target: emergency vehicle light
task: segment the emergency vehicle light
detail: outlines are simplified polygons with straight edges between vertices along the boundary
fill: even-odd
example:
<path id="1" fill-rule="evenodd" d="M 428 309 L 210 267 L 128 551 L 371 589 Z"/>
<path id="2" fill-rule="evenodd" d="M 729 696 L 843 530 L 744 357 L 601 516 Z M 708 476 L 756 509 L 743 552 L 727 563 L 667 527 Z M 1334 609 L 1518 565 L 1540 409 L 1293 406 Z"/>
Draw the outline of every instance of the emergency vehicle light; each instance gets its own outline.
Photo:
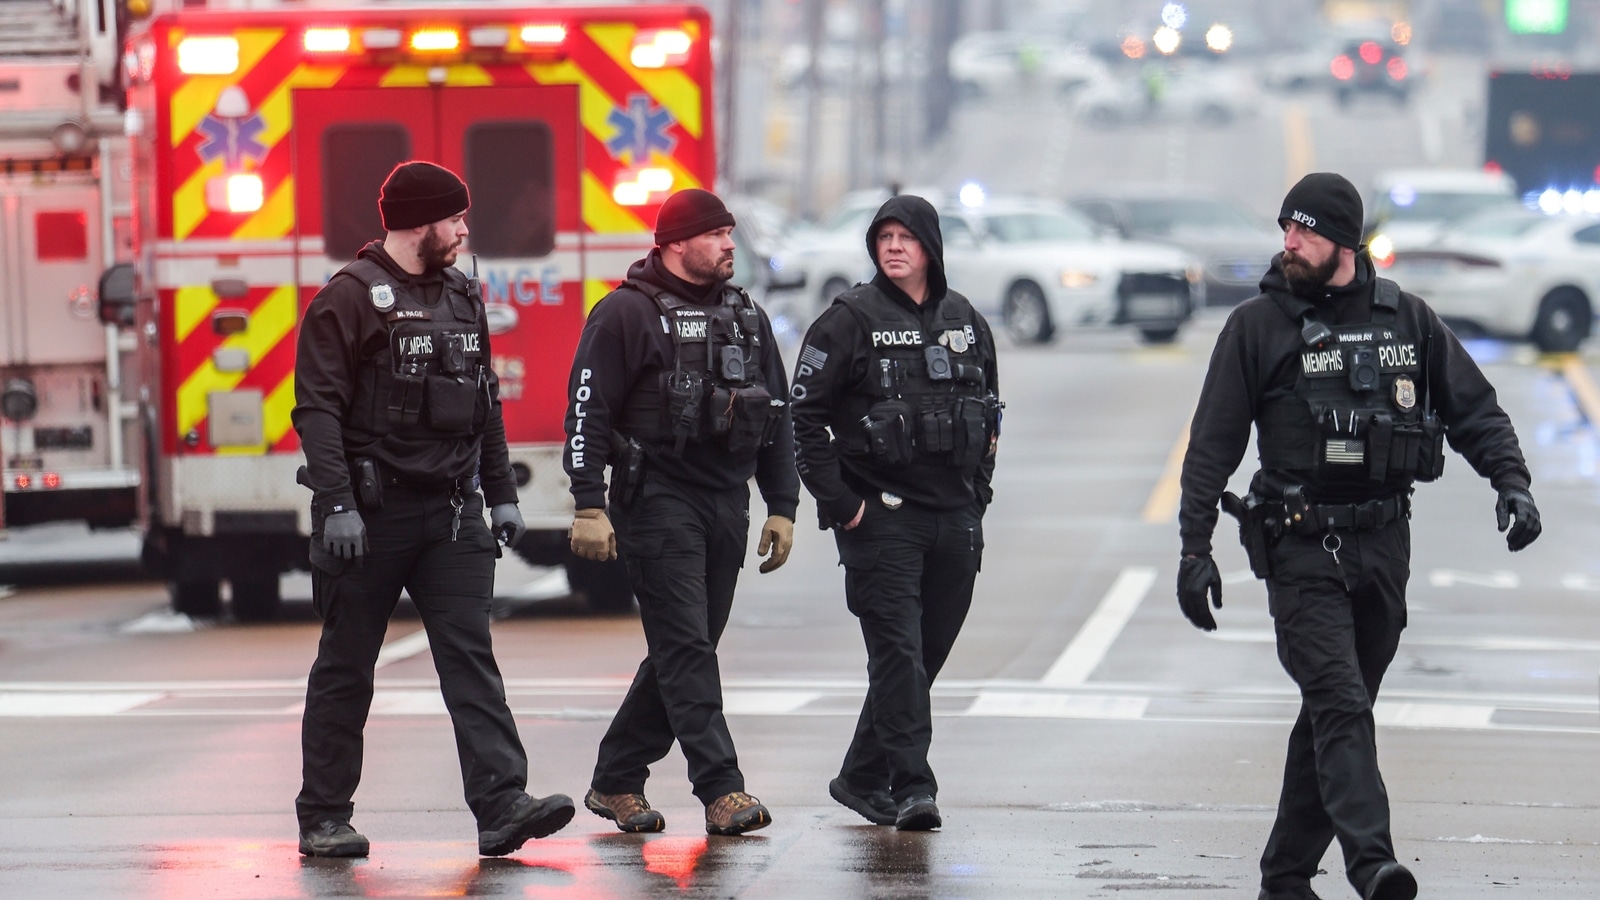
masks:
<path id="1" fill-rule="evenodd" d="M 635 36 L 630 56 L 631 63 L 638 68 L 662 68 L 685 65 L 693 42 L 687 33 L 679 29 L 640 30 Z"/>
<path id="2" fill-rule="evenodd" d="M 206 37 L 188 37 L 181 40 L 178 47 L 177 59 L 180 72 L 187 75 L 226 75 L 234 73 L 239 68 L 239 47 L 237 38 L 229 36 L 210 36 Z"/>
<path id="3" fill-rule="evenodd" d="M 260 175 L 251 173 L 215 176 L 206 182 L 205 194 L 207 207 L 214 211 L 228 213 L 248 213 L 258 211 L 264 204 L 264 187 Z"/>
<path id="4" fill-rule="evenodd" d="M 566 28 L 562 25 L 525 25 L 521 30 L 520 35 L 524 45 L 545 46 L 555 46 L 564 43 L 566 35 Z"/>
<path id="5" fill-rule="evenodd" d="M 641 206 L 650 203 L 652 194 L 663 194 L 671 191 L 675 179 L 670 169 L 657 167 L 650 167 L 621 173 L 613 190 L 613 199 L 621 206 Z"/>
<path id="6" fill-rule="evenodd" d="M 351 39 L 349 30 L 344 28 L 310 28 L 304 33 L 303 46 L 306 51 L 317 53 L 339 53 L 346 52 L 350 49 Z"/>
<path id="7" fill-rule="evenodd" d="M 51 472 L 45 472 L 41 479 L 42 486 L 46 489 L 55 489 L 60 487 L 61 483 L 61 477 L 59 473 Z"/>
<path id="8" fill-rule="evenodd" d="M 14 483 L 17 490 L 27 490 L 31 488 L 32 484 L 32 480 L 30 476 L 25 474 L 20 474 L 15 476 Z"/>
<path id="9" fill-rule="evenodd" d="M 1330 72 L 1337 79 L 1343 81 L 1352 79 L 1354 72 L 1354 63 L 1349 56 L 1341 54 L 1333 59 L 1330 64 Z"/>
<path id="10" fill-rule="evenodd" d="M 1407 65 L 1403 59 L 1398 57 L 1392 57 L 1387 64 L 1387 70 L 1390 77 L 1397 81 L 1403 80 L 1407 77 L 1408 71 Z"/>
<path id="11" fill-rule="evenodd" d="M 1369 65 L 1375 65 L 1382 59 L 1383 53 L 1382 49 L 1376 42 L 1370 41 L 1366 41 L 1359 46 L 1358 50 L 1361 60 Z"/>
<path id="12" fill-rule="evenodd" d="M 412 33 L 410 40 L 410 49 L 421 52 L 439 52 L 456 50 L 460 44 L 460 35 L 455 29 L 432 28 L 434 29 L 422 29 Z"/>

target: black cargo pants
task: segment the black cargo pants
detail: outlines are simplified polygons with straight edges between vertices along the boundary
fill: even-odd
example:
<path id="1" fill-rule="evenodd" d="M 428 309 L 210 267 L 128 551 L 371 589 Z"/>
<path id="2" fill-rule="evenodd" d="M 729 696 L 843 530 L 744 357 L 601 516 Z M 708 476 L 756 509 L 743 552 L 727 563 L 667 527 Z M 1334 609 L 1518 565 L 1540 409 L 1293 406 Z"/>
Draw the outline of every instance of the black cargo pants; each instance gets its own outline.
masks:
<path id="1" fill-rule="evenodd" d="M 452 541 L 452 490 L 422 491 L 389 484 L 381 511 L 363 512 L 370 552 L 360 564 L 332 558 L 321 547 L 322 515 L 314 515 L 312 543 L 314 607 L 324 621 L 318 654 L 309 676 L 302 730 L 303 787 L 295 803 L 302 830 L 328 819 L 349 822 L 363 761 L 363 732 L 373 696 L 375 662 L 402 589 L 408 591 L 425 627 L 444 699 L 454 727 L 466 801 L 481 828 L 493 827 L 525 789 L 528 761 L 506 701 L 502 679 L 492 652 L 490 627 L 496 543 L 483 519 L 483 500 L 479 493 L 462 493 L 458 535 Z"/>
<path id="2" fill-rule="evenodd" d="M 749 486 L 720 491 L 679 484 L 657 476 L 647 478 L 630 505 L 613 502 L 609 514 L 639 607 L 648 652 L 601 743 L 591 785 L 599 794 L 642 793 L 650 765 L 665 757 L 676 739 L 685 757 L 695 796 L 705 804 L 746 787 L 723 711 L 717 645 L 727 623 L 749 536 Z"/>
<path id="3" fill-rule="evenodd" d="M 841 564 L 844 568 L 848 609 L 859 618 L 868 656 L 868 692 L 840 774 L 849 785 L 861 791 L 888 790 L 897 804 L 918 793 L 937 794 L 937 783 L 928 759 L 932 735 L 930 686 L 948 657 L 969 610 L 983 549 L 981 515 L 976 508 L 942 512 L 907 503 L 889 510 L 878 496 L 868 496 L 862 520 L 852 531 L 835 530 Z"/>
<path id="4" fill-rule="evenodd" d="M 1384 674 L 1395 655 L 1406 618 L 1405 590 L 1409 575 L 1410 539 L 1408 520 L 1400 519 L 1377 531 L 1336 531 L 1332 537 L 1288 535 L 1270 552 L 1274 575 L 1267 581 L 1280 661 L 1299 687 L 1303 704 L 1290 736 L 1278 813 L 1261 861 L 1262 885 L 1268 896 L 1297 897 L 1308 885 L 1333 837 L 1340 841 L 1349 881 L 1361 892 L 1381 864 L 1394 859 L 1387 794 L 1377 763 L 1373 707 Z"/>

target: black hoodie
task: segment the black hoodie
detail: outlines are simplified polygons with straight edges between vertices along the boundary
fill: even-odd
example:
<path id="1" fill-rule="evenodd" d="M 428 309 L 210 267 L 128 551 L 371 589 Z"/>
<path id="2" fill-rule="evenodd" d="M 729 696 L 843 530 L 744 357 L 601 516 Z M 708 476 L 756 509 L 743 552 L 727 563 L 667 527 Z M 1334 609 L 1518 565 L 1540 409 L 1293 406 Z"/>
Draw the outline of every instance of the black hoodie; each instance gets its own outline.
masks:
<path id="1" fill-rule="evenodd" d="M 482 434 L 469 437 L 420 440 L 391 435 L 369 441 L 345 430 L 360 364 L 388 346 L 389 326 L 371 303 L 367 287 L 353 277 L 336 273 L 311 302 L 301 323 L 295 368 L 296 405 L 291 418 L 300 437 L 316 499 L 325 509 L 356 508 L 348 459 L 371 456 L 390 474 L 419 483 L 469 479 L 478 471 L 486 504 L 517 503 L 517 492 L 510 466 L 500 403 L 496 399 Z M 370 242 L 358 256 L 377 263 L 400 285 L 411 286 L 429 306 L 440 301 L 444 279 L 439 269 L 411 276 L 387 253 L 381 241 Z M 480 308 L 481 339 L 486 357 L 491 346 L 485 316 Z M 498 397 L 498 382 L 490 371 L 491 396 Z"/>
<path id="2" fill-rule="evenodd" d="M 867 383 L 868 370 L 879 357 L 856 316 L 836 300 L 809 328 L 798 361 L 791 403 L 800 476 L 816 500 L 823 527 L 849 523 L 860 509 L 864 497 L 886 491 L 923 506 L 943 510 L 959 509 L 975 503 L 982 512 L 992 499 L 991 479 L 995 458 L 986 455 L 975 469 L 967 470 L 943 465 L 921 464 L 891 467 L 875 463 L 870 457 L 840 453 L 833 438 L 834 420 L 847 393 L 873 393 Z M 877 264 L 875 236 L 883 222 L 898 221 L 914 234 L 929 259 L 927 299 L 919 306 L 880 269 L 869 286 L 919 316 L 925 333 L 931 333 L 941 304 L 951 299 L 966 304 L 965 298 L 948 289 L 942 256 L 942 240 L 937 212 L 925 199 L 908 194 L 892 198 L 879 209 L 866 234 L 867 250 Z M 999 394 L 994 340 L 987 322 L 974 310 L 977 352 L 982 357 L 987 386 Z"/>
<path id="3" fill-rule="evenodd" d="M 577 509 L 606 507 L 605 467 L 613 460 L 611 434 L 629 393 L 641 384 L 653 384 L 661 372 L 676 366 L 676 348 L 654 300 L 625 282 L 594 306 L 581 333 L 569 380 L 569 404 L 565 422 L 568 439 L 563 458 Z M 646 445 L 648 471 L 655 477 L 709 490 L 727 490 L 744 484 L 754 475 L 770 514 L 794 519 L 798 502 L 799 484 L 794 464 L 792 431 L 786 410 L 772 444 L 753 453 L 733 454 L 719 441 L 690 441 L 678 458 L 654 446 Z M 662 262 L 659 249 L 630 266 L 628 280 L 660 289 L 695 305 L 717 304 L 728 284 L 693 285 L 672 274 Z M 761 309 L 762 368 L 766 388 L 775 398 L 787 395 L 787 380 L 770 321 Z"/>
<path id="4" fill-rule="evenodd" d="M 1260 283 L 1261 294 L 1236 306 L 1218 338 L 1194 416 L 1181 482 L 1180 532 L 1183 554 L 1208 555 L 1218 514 L 1218 501 L 1247 449 L 1251 428 L 1264 401 L 1292 396 L 1298 376 L 1296 361 L 1303 345 L 1300 333 L 1302 313 L 1313 306 L 1324 312 L 1319 319 L 1333 326 L 1369 322 L 1375 276 L 1365 255 L 1358 256 L 1357 278 L 1348 286 L 1295 291 L 1285 277 L 1280 253 Z M 1532 481 L 1511 422 L 1498 403 L 1494 389 L 1452 332 L 1420 298 L 1402 291 L 1399 297 L 1396 327 L 1417 341 L 1426 363 L 1419 391 L 1427 397 L 1445 425 L 1448 443 L 1497 489 L 1527 489 Z M 1295 479 L 1283 472 L 1259 472 L 1260 482 L 1281 488 Z M 1318 499 L 1342 502 L 1363 498 L 1351 496 L 1325 496 Z"/>

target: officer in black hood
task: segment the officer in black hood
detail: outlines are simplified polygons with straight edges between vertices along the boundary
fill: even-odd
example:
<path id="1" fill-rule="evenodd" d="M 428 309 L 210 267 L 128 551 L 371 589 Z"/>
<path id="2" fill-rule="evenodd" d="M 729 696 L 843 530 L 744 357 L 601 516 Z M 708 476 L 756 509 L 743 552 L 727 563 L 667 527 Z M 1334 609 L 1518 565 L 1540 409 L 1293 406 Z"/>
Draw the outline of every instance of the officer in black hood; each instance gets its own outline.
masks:
<path id="1" fill-rule="evenodd" d="M 873 280 L 844 292 L 810 327 L 800 352 L 791 396 L 800 477 L 817 502 L 821 527 L 835 529 L 849 610 L 859 618 L 868 654 L 869 691 L 840 773 L 829 785 L 831 797 L 875 823 L 925 831 L 943 824 L 936 802 L 937 783 L 927 760 L 932 734 L 929 688 L 953 646 L 969 608 L 983 549 L 982 518 L 989 502 L 1000 411 L 995 347 L 989 325 L 962 295 L 947 288 L 937 212 L 921 198 L 903 194 L 883 204 L 865 236 L 878 271 Z"/>
<path id="2" fill-rule="evenodd" d="M 377 656 L 402 589 L 407 590 L 422 619 L 456 735 L 467 802 L 478 822 L 480 854 L 499 857 L 564 826 L 574 815 L 572 799 L 560 794 L 534 799 L 525 792 L 528 760 L 509 709 L 491 646 L 490 617 L 497 543 L 482 515 L 487 503 L 494 531 L 509 546 L 522 532 L 483 305 L 474 286 L 452 263 L 467 235 L 468 188 L 453 172 L 431 163 L 415 161 L 396 166 L 383 185 L 379 206 L 387 237 L 369 244 L 314 297 L 300 326 L 292 418 L 308 460 L 301 481 L 312 488 L 313 606 L 324 621 L 318 656 L 309 676 L 303 726 L 303 787 L 297 799 L 301 853 L 310 856 L 367 856 L 369 842 L 350 825 Z"/>
<path id="3" fill-rule="evenodd" d="M 1448 328 L 1422 300 L 1376 274 L 1359 240 L 1363 207 L 1354 186 L 1336 173 L 1306 175 L 1286 196 L 1280 215 L 1285 247 L 1261 282 L 1261 294 L 1236 307 L 1217 340 L 1194 419 L 1182 474 L 1180 608 L 1197 628 L 1216 629 L 1207 601 L 1221 608 L 1221 580 L 1210 550 L 1219 504 L 1237 518 L 1254 574 L 1266 580 L 1280 660 L 1301 691 L 1302 708 L 1290 736 L 1278 814 L 1260 864 L 1262 900 L 1314 899 L 1310 882 L 1335 836 L 1344 851 L 1347 878 L 1365 900 L 1409 900 L 1418 892 L 1415 878 L 1394 857 L 1387 797 L 1377 763 L 1372 705 L 1406 622 L 1405 592 L 1410 556 L 1409 512 L 1412 483 L 1433 481 L 1442 471 L 1446 439 L 1497 491 L 1496 515 L 1511 552 L 1523 549 L 1541 534 L 1540 518 L 1529 491 L 1531 478 L 1511 423 L 1497 402 L 1494 389 Z M 1224 492 L 1247 447 L 1252 424 L 1257 428 L 1260 466 L 1244 499 Z"/>
<path id="4" fill-rule="evenodd" d="M 768 508 L 758 545 L 762 574 L 782 566 L 791 549 L 798 494 L 784 369 L 768 316 L 732 283 L 735 220 L 718 197 L 707 191 L 688 188 L 669 197 L 657 215 L 656 248 L 630 268 L 627 280 L 594 307 L 581 335 L 571 371 L 565 461 L 576 509 L 570 544 L 575 554 L 594 561 L 623 557 L 639 606 L 648 652 L 601 745 L 585 807 L 628 832 L 660 831 L 666 823 L 642 793 L 649 769 L 679 743 L 710 834 L 734 835 L 769 825 L 770 811 L 746 790 L 724 714 L 716 648 L 730 614 L 749 534 L 749 479 L 754 476 Z"/>

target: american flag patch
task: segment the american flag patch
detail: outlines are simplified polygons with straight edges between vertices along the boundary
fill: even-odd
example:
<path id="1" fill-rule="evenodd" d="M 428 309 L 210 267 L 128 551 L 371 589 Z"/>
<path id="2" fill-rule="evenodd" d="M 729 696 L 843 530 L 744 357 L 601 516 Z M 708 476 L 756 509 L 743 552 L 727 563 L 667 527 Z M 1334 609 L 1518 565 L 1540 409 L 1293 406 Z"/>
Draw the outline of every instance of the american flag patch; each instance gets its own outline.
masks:
<path id="1" fill-rule="evenodd" d="M 1325 458 L 1328 463 L 1358 465 L 1363 464 L 1365 460 L 1364 447 L 1364 441 L 1328 440 L 1326 443 Z"/>
<path id="2" fill-rule="evenodd" d="M 808 366 L 814 371 L 822 371 L 829 354 L 811 345 L 804 345 L 801 351 L 799 359 L 802 364 Z"/>

